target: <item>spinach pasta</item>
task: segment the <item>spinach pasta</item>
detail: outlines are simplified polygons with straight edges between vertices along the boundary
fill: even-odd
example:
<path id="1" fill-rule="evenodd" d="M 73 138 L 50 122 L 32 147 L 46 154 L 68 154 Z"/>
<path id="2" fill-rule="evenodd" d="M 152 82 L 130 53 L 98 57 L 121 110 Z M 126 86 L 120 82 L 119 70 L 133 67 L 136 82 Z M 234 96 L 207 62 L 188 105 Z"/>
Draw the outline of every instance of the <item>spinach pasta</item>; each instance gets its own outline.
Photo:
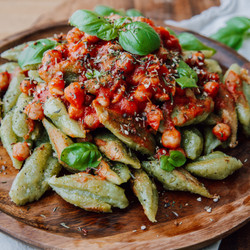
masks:
<path id="1" fill-rule="evenodd" d="M 19 170 L 10 190 L 10 197 L 17 206 L 38 200 L 50 188 L 69 203 L 89 211 L 98 212 L 112 212 L 113 207 L 123 209 L 129 206 L 129 201 L 126 195 L 127 189 L 131 190 L 140 202 L 148 219 L 153 222 L 157 221 L 158 198 L 157 185 L 162 185 L 164 189 L 172 191 L 187 191 L 210 199 L 215 197 L 195 176 L 219 181 L 228 177 L 243 166 L 241 161 L 220 151 L 237 146 L 239 129 L 248 137 L 250 133 L 250 85 L 248 72 L 236 64 L 232 65 L 224 75 L 219 63 L 211 57 L 216 51 L 197 40 L 192 34 L 185 33 L 178 37 L 166 28 L 154 25 L 153 21 L 140 15 L 128 16 L 119 12 L 102 14 L 103 8 L 95 11 L 78 10 L 71 16 L 69 23 L 74 27 L 67 33 L 19 45 L 2 53 L 2 57 L 10 61 L 0 66 L 1 114 L 2 119 L 0 131 L 2 143 L 11 158 L 14 168 Z M 195 41 L 193 45 L 188 42 Z"/>

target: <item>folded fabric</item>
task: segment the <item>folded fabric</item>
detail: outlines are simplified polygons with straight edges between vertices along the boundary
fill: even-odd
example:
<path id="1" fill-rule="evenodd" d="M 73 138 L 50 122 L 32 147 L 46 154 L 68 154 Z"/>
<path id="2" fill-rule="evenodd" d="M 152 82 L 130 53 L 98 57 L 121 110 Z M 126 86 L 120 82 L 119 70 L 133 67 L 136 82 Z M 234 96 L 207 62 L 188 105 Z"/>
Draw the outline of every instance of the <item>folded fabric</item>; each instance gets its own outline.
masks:
<path id="1" fill-rule="evenodd" d="M 206 36 L 210 36 L 216 32 L 221 28 L 225 26 L 226 21 L 233 17 L 240 16 L 250 17 L 250 0 L 221 0 L 221 6 L 212 7 L 204 11 L 200 14 L 193 17 L 187 20 L 183 20 L 179 22 L 172 20 L 166 20 L 165 23 L 171 25 L 188 29 L 199 33 Z M 238 53 L 239 53 L 249 60 L 250 60 L 250 38 L 244 40 L 243 46 L 239 49 Z"/>

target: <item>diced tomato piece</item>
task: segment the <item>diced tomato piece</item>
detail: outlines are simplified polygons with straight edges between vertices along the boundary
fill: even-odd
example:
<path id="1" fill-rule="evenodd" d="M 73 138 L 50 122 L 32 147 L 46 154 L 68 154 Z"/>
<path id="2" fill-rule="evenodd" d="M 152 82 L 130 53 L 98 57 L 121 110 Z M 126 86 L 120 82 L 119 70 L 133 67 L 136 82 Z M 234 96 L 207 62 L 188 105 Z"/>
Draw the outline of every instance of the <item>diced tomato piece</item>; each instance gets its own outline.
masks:
<path id="1" fill-rule="evenodd" d="M 209 96 L 214 97 L 216 96 L 219 90 L 220 85 L 219 84 L 218 82 L 211 81 L 207 82 L 204 86 L 204 90 Z"/>
<path id="2" fill-rule="evenodd" d="M 79 30 L 79 29 L 75 27 L 76 28 L 71 29 L 67 34 L 66 40 L 67 38 L 68 43 L 76 43 L 80 40 L 81 40 L 85 33 L 84 32 Z"/>
<path id="3" fill-rule="evenodd" d="M 117 61 L 116 62 L 116 66 L 117 70 L 122 71 L 126 73 L 131 72 L 134 68 L 135 63 L 135 59 L 132 56 L 132 55 L 127 52 L 122 52 L 119 57 Z"/>
<path id="4" fill-rule="evenodd" d="M 28 104 L 25 109 L 25 113 L 27 114 L 30 119 L 35 120 L 42 120 L 44 118 L 44 114 L 42 104 L 39 102 L 33 102 L 35 103 Z"/>
<path id="5" fill-rule="evenodd" d="M 49 85 L 49 91 L 51 94 L 52 95 L 57 96 L 61 96 L 65 93 L 64 92 L 65 81 L 64 81 L 62 76 L 58 76 L 58 75 L 56 76 L 50 81 L 48 87 Z"/>
<path id="6" fill-rule="evenodd" d="M 153 129 L 157 131 L 159 127 L 160 123 L 163 118 L 163 114 L 160 108 L 157 108 L 156 105 L 151 104 L 153 103 L 148 102 L 146 106 L 145 111 L 147 115 L 147 122 Z"/>
<path id="7" fill-rule="evenodd" d="M 93 36 L 86 33 L 85 32 L 83 39 L 85 41 L 91 43 L 95 43 L 99 41 L 100 40 L 97 36 Z"/>
<path id="8" fill-rule="evenodd" d="M 35 90 L 37 85 L 36 82 L 29 79 L 25 79 L 21 82 L 20 86 L 20 90 L 24 93 L 30 96 L 32 95 Z"/>
<path id="9" fill-rule="evenodd" d="M 240 76 L 233 71 L 231 70 L 228 74 L 226 79 L 225 82 L 226 86 L 230 93 L 234 95 L 238 93 L 237 88 L 239 88 L 242 84 L 240 77 Z"/>
<path id="10" fill-rule="evenodd" d="M 160 148 L 155 152 L 157 153 L 153 156 L 157 159 L 160 160 L 161 156 L 165 155 L 169 156 L 169 150 L 166 148 Z"/>
<path id="11" fill-rule="evenodd" d="M 224 123 L 217 123 L 219 124 L 215 125 L 212 131 L 215 136 L 221 141 L 223 142 L 227 140 L 231 134 L 231 130 L 230 126 Z"/>
<path id="12" fill-rule="evenodd" d="M 77 108 L 74 106 L 70 105 L 68 109 L 68 111 L 70 118 L 77 120 L 82 117 L 84 116 L 84 109 L 82 108 Z"/>
<path id="13" fill-rule="evenodd" d="M 28 145 L 27 142 L 19 142 L 15 144 L 14 143 L 13 150 L 13 157 L 18 160 L 20 161 L 24 161 L 25 159 L 29 157 L 30 153 L 30 150 Z"/>
<path id="14" fill-rule="evenodd" d="M 94 111 L 93 113 L 87 114 L 84 118 L 84 124 L 88 126 L 86 127 L 90 129 L 93 130 L 99 127 L 100 126 L 100 122 L 96 113 Z"/>
<path id="15" fill-rule="evenodd" d="M 69 103 L 77 108 L 81 108 L 84 102 L 85 94 L 84 86 L 78 82 L 74 82 L 64 89 L 65 98 Z"/>
<path id="16" fill-rule="evenodd" d="M 8 88 L 10 81 L 10 74 L 7 72 L 0 72 L 0 91 L 6 91 Z"/>
<path id="17" fill-rule="evenodd" d="M 144 102 L 148 100 L 152 97 L 153 93 L 152 94 L 152 90 L 148 85 L 148 88 L 146 88 L 144 84 L 139 84 L 137 88 L 134 93 L 134 97 L 137 101 L 142 102 Z M 150 85 L 150 84 L 151 83 L 147 84 Z"/>

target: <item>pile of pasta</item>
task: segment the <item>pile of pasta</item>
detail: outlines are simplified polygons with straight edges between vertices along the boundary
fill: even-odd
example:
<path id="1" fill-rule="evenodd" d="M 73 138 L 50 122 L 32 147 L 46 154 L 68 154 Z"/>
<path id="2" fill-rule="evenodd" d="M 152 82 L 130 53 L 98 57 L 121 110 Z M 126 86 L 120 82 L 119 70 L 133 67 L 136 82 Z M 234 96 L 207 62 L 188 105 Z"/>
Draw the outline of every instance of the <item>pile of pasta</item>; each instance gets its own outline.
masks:
<path id="1" fill-rule="evenodd" d="M 188 191 L 209 198 L 215 198 L 195 176 L 216 180 L 222 180 L 243 166 L 242 161 L 215 150 L 218 146 L 223 148 L 236 146 L 238 126 L 242 127 L 245 134 L 250 135 L 250 91 L 249 78 L 246 71 L 235 64 L 230 67 L 224 76 L 218 63 L 207 55 L 206 51 L 200 51 L 205 57 L 206 71 L 219 74 L 222 82 L 218 93 L 221 99 L 226 99 L 220 107 L 216 107 L 219 112 L 215 113 L 215 107 L 181 123 L 184 116 L 186 111 L 184 106 L 177 107 L 171 112 L 172 119 L 181 122 L 177 129 L 181 135 L 181 150 L 188 160 L 183 166 L 175 168 L 171 171 L 167 171 L 162 168 L 161 156 L 157 159 L 154 155 L 161 147 L 161 154 L 165 155 L 161 140 L 163 131 L 160 127 L 153 135 L 142 127 L 135 127 L 138 131 L 131 136 L 120 127 L 129 125 L 128 117 L 122 116 L 117 116 L 117 113 L 97 102 L 92 103 L 102 127 L 95 130 L 85 131 L 76 120 L 71 118 L 64 102 L 55 96 L 51 95 L 43 102 L 44 118 L 36 120 L 31 129 L 27 113 L 23 111 L 32 102 L 34 95 L 21 92 L 20 85 L 25 79 L 34 82 L 38 86 L 45 83 L 37 71 L 41 64 L 37 64 L 21 69 L 17 62 L 20 54 L 31 42 L 5 51 L 1 57 L 11 61 L 0 66 L 1 78 L 7 72 L 10 78 L 9 86 L 3 91 L 1 131 L 1 140 L 13 163 L 13 167 L 19 170 L 9 193 L 13 203 L 21 205 L 38 200 L 50 188 L 68 202 L 89 211 L 102 212 L 111 212 L 112 207 L 123 209 L 130 205 L 124 189 L 130 186 L 141 204 L 147 217 L 151 222 L 156 222 L 156 217 L 158 205 L 158 193 L 154 180 L 162 184 L 166 190 Z M 72 167 L 63 160 L 61 154 L 68 146 L 83 142 L 90 142 L 96 146 L 101 156 L 98 160 L 98 166 L 83 171 Z M 231 134 L 228 140 L 219 140 L 212 131 L 214 126 L 221 122 L 230 126 Z M 20 142 L 26 142 L 29 147 L 28 158 L 22 159 L 13 156 L 13 146 Z M 181 56 L 183 60 L 191 57 L 196 51 L 183 51 Z M 232 73 L 235 78 L 230 77 L 229 91 L 226 89 L 228 78 Z M 186 95 L 194 95 L 190 88 L 186 90 Z M 229 94 L 234 98 L 228 98 L 230 88 L 235 95 Z M 68 174 L 60 174 L 63 167 Z M 123 185 L 129 181 L 131 185 Z"/>

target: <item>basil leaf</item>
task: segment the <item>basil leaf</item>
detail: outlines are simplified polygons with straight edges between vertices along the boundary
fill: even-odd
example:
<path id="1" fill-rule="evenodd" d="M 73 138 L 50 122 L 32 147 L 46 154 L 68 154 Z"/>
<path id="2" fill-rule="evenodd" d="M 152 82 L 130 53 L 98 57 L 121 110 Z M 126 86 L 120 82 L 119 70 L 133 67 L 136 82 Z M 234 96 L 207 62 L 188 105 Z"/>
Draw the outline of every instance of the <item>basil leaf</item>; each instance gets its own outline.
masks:
<path id="1" fill-rule="evenodd" d="M 184 76 L 183 77 L 177 78 L 176 81 L 181 87 L 182 88 L 187 88 L 198 87 L 195 80 L 191 78 Z"/>
<path id="2" fill-rule="evenodd" d="M 39 40 L 38 40 L 29 44 L 29 46 L 22 51 L 18 58 L 18 63 L 19 65 L 23 70 L 26 66 L 31 65 L 35 65 L 41 63 L 44 52 L 50 49 L 53 49 L 57 44 L 57 42 L 49 39 L 41 39 Z"/>
<path id="3" fill-rule="evenodd" d="M 132 17 L 143 16 L 143 14 L 139 11 L 135 9 L 130 9 L 126 11 L 126 15 Z"/>
<path id="4" fill-rule="evenodd" d="M 101 160 L 102 157 L 96 146 L 94 144 L 87 142 L 84 142 L 80 143 L 76 143 L 72 144 L 64 149 L 61 154 L 61 161 L 62 161 L 71 167 L 72 167 L 81 171 L 83 171 L 87 169 L 88 168 L 96 168 L 99 164 Z"/>
<path id="5" fill-rule="evenodd" d="M 128 17 L 125 17 L 117 19 L 114 21 L 114 26 L 118 29 L 122 28 L 123 27 L 125 23 L 130 22 L 132 22 L 132 19 Z"/>
<path id="6" fill-rule="evenodd" d="M 179 151 L 173 150 L 175 151 L 171 151 L 170 154 L 170 158 L 169 156 L 168 160 L 173 166 L 178 167 L 179 167 L 185 164 L 186 160 L 186 158 L 183 153 L 182 153 Z"/>
<path id="7" fill-rule="evenodd" d="M 218 30 L 218 31 L 210 37 L 220 42 L 225 44 L 230 47 L 236 50 L 238 50 L 242 45 L 244 39 L 248 32 L 250 28 L 250 19 L 243 17 L 235 17 L 227 21 L 227 26 Z"/>
<path id="8" fill-rule="evenodd" d="M 78 29 L 90 35 L 97 36 L 99 31 L 100 33 L 99 35 L 107 39 L 110 38 L 110 40 L 116 37 L 114 37 L 113 25 L 110 24 L 105 18 L 101 17 L 96 13 L 88 10 L 78 10 L 72 14 L 69 21 L 70 25 L 76 26 Z"/>
<path id="9" fill-rule="evenodd" d="M 191 33 L 183 32 L 185 33 L 181 33 L 177 36 L 179 40 L 179 42 L 181 46 L 184 50 L 193 50 L 198 51 L 205 50 L 209 50 L 213 51 L 213 54 L 217 53 L 216 52 L 216 50 L 210 47 L 209 47 L 204 44 L 192 34 Z"/>
<path id="10" fill-rule="evenodd" d="M 244 38 L 243 39 L 243 35 L 241 31 L 237 31 L 237 30 L 232 31 L 230 27 L 226 27 L 221 29 L 220 28 L 219 32 L 211 36 L 211 38 L 212 38 L 236 50 L 237 50 L 242 46 Z"/>
<path id="11" fill-rule="evenodd" d="M 179 63 L 179 65 L 177 69 L 179 76 L 181 77 L 185 76 L 195 80 L 196 83 L 198 81 L 198 77 L 196 72 L 187 64 L 183 61 L 181 60 Z"/>
<path id="12" fill-rule="evenodd" d="M 232 18 L 226 22 L 227 26 L 229 26 L 234 29 L 240 30 L 240 31 L 244 32 L 250 29 L 250 19 L 245 17 L 236 17 Z"/>
<path id="13" fill-rule="evenodd" d="M 160 157 L 160 165 L 161 169 L 162 169 L 169 172 L 175 169 L 175 166 L 170 163 L 169 160 L 169 156 L 164 155 Z"/>
<path id="14" fill-rule="evenodd" d="M 177 35 L 171 28 L 167 27 L 165 28 L 169 31 L 170 35 L 172 35 L 176 37 L 177 37 Z"/>
<path id="15" fill-rule="evenodd" d="M 112 14 L 117 14 L 123 16 L 127 15 L 126 14 L 123 10 L 117 10 L 107 6 L 101 5 L 99 5 L 95 7 L 94 11 L 100 15 L 104 16 L 108 16 Z"/>
<path id="16" fill-rule="evenodd" d="M 160 40 L 159 36 L 152 27 L 147 24 L 148 23 L 141 22 L 135 21 L 137 22 L 130 23 L 125 25 L 123 29 L 120 31 L 119 38 L 119 42 L 123 49 L 131 53 L 139 55 L 146 55 L 154 51 L 160 47 Z"/>
<path id="17" fill-rule="evenodd" d="M 116 28 L 109 23 L 105 24 L 103 24 L 99 29 L 97 33 L 97 37 L 103 40 L 109 41 L 110 40 L 114 39 L 118 36 L 118 32 Z"/>

